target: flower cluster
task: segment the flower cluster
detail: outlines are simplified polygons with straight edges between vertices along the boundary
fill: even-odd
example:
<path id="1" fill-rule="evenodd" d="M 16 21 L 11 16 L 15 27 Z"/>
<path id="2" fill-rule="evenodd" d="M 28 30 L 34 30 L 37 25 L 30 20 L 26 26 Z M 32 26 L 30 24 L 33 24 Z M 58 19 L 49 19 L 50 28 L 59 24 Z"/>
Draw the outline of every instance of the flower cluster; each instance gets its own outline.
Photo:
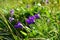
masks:
<path id="1" fill-rule="evenodd" d="M 35 23 L 35 19 L 41 18 L 40 17 L 40 15 L 38 14 L 33 15 L 35 16 L 30 16 L 26 21 L 27 24 L 30 24 Z"/>
<path id="2" fill-rule="evenodd" d="M 26 21 L 27 24 L 31 24 L 35 22 L 35 16 L 30 16 Z"/>
<path id="3" fill-rule="evenodd" d="M 25 22 L 29 25 L 35 23 L 35 19 L 36 19 L 40 18 L 40 14 L 39 13 L 32 16 L 28 16 L 30 17 L 26 19 Z M 12 10 L 14 9 L 10 10 L 10 13 L 11 17 L 9 17 L 9 21 L 11 22 L 15 19 L 12 17 L 14 14 L 14 10 Z M 18 21 L 14 26 L 16 28 L 23 28 L 23 27 L 22 23 Z"/>

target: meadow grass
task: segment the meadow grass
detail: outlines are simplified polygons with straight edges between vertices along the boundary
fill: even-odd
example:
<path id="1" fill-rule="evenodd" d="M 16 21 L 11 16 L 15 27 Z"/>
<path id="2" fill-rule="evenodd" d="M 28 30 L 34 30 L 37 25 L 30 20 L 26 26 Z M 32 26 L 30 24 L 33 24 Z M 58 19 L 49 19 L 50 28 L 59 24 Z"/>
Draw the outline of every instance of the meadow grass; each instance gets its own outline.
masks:
<path id="1" fill-rule="evenodd" d="M 39 40 L 37 39 L 42 40 L 60 40 L 60 0 L 49 0 L 47 4 L 45 1 L 46 0 L 42 1 L 44 0 L 37 0 L 39 1 L 35 0 L 0 0 L 0 39 L 3 40 L 34 40 L 32 39 Z M 35 20 L 35 23 L 33 24 L 28 25 L 30 26 L 30 28 L 28 27 L 25 21 L 27 18 L 27 17 L 32 16 L 36 13 L 39 13 L 40 14 L 40 18 Z M 22 23 L 24 28 L 23 29 L 17 28 L 19 29 L 14 28 L 14 26 L 16 23 L 16 21 L 20 21 Z M 15 18 L 15 21 L 11 22 L 13 23 L 9 22 L 10 12 L 11 9 L 14 9 L 14 13 L 13 17 Z"/>

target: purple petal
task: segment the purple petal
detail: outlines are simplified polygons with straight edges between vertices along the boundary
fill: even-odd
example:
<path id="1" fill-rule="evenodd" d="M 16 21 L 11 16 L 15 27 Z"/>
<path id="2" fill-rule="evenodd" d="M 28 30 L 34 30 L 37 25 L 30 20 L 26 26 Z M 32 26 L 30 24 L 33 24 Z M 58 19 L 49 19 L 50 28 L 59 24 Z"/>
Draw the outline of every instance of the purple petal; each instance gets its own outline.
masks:
<path id="1" fill-rule="evenodd" d="M 22 28 L 22 26 L 20 25 L 14 25 L 15 28 Z"/>
<path id="2" fill-rule="evenodd" d="M 12 22 L 14 19 L 15 18 L 9 17 L 9 21 Z"/>
<path id="3" fill-rule="evenodd" d="M 31 22 L 28 18 L 26 21 L 27 24 L 31 24 Z"/>
<path id="4" fill-rule="evenodd" d="M 48 0 L 46 0 L 46 3 L 48 3 Z"/>
<path id="5" fill-rule="evenodd" d="M 29 19 L 35 19 L 35 16 L 30 16 Z"/>
<path id="6" fill-rule="evenodd" d="M 17 22 L 16 25 L 13 26 L 16 28 L 22 28 L 23 25 L 19 22 Z"/>
<path id="7" fill-rule="evenodd" d="M 36 19 L 40 18 L 40 14 L 36 14 L 34 15 Z"/>
<path id="8" fill-rule="evenodd" d="M 35 20 L 33 19 L 27 19 L 26 22 L 27 24 L 31 24 L 35 22 Z"/>
<path id="9" fill-rule="evenodd" d="M 10 10 L 11 17 L 14 13 L 14 9 Z"/>

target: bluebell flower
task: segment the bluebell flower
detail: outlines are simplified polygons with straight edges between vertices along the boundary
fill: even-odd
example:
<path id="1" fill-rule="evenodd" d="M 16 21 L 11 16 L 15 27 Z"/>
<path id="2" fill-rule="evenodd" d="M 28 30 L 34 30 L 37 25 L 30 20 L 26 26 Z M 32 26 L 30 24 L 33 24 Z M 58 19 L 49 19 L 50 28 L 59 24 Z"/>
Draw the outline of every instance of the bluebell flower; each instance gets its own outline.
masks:
<path id="1" fill-rule="evenodd" d="M 14 9 L 10 10 L 11 17 L 12 15 L 13 17 L 14 11 Z"/>
<path id="2" fill-rule="evenodd" d="M 15 19 L 13 17 L 9 17 L 9 21 L 11 22 Z"/>
<path id="3" fill-rule="evenodd" d="M 18 22 L 13 26 L 16 28 L 22 28 L 24 26 L 19 22 Z"/>
<path id="4" fill-rule="evenodd" d="M 40 18 L 40 14 L 36 14 L 34 15 L 36 19 Z"/>

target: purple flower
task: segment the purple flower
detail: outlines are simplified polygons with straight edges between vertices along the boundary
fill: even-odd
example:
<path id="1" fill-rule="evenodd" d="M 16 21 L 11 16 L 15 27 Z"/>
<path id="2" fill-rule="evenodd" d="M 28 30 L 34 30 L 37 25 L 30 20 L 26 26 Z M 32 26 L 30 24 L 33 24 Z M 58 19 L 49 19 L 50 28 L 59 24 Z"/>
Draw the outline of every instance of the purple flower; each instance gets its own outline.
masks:
<path id="1" fill-rule="evenodd" d="M 27 24 L 31 24 L 30 20 L 28 18 L 26 21 Z"/>
<path id="2" fill-rule="evenodd" d="M 34 15 L 36 19 L 40 18 L 40 14 L 36 14 Z"/>
<path id="3" fill-rule="evenodd" d="M 35 16 L 30 16 L 29 18 L 30 20 L 33 19 L 35 20 Z"/>
<path id="4" fill-rule="evenodd" d="M 14 9 L 10 10 L 11 17 L 12 15 L 13 17 L 14 11 Z"/>
<path id="5" fill-rule="evenodd" d="M 9 21 L 12 22 L 14 19 L 15 18 L 9 17 Z"/>
<path id="6" fill-rule="evenodd" d="M 30 16 L 29 19 L 33 24 L 35 21 L 35 16 Z"/>
<path id="7" fill-rule="evenodd" d="M 17 22 L 16 25 L 13 26 L 16 28 L 22 28 L 23 25 L 19 22 Z"/>
<path id="8" fill-rule="evenodd" d="M 26 22 L 27 24 L 31 24 L 35 22 L 35 20 L 33 19 L 27 19 Z"/>

